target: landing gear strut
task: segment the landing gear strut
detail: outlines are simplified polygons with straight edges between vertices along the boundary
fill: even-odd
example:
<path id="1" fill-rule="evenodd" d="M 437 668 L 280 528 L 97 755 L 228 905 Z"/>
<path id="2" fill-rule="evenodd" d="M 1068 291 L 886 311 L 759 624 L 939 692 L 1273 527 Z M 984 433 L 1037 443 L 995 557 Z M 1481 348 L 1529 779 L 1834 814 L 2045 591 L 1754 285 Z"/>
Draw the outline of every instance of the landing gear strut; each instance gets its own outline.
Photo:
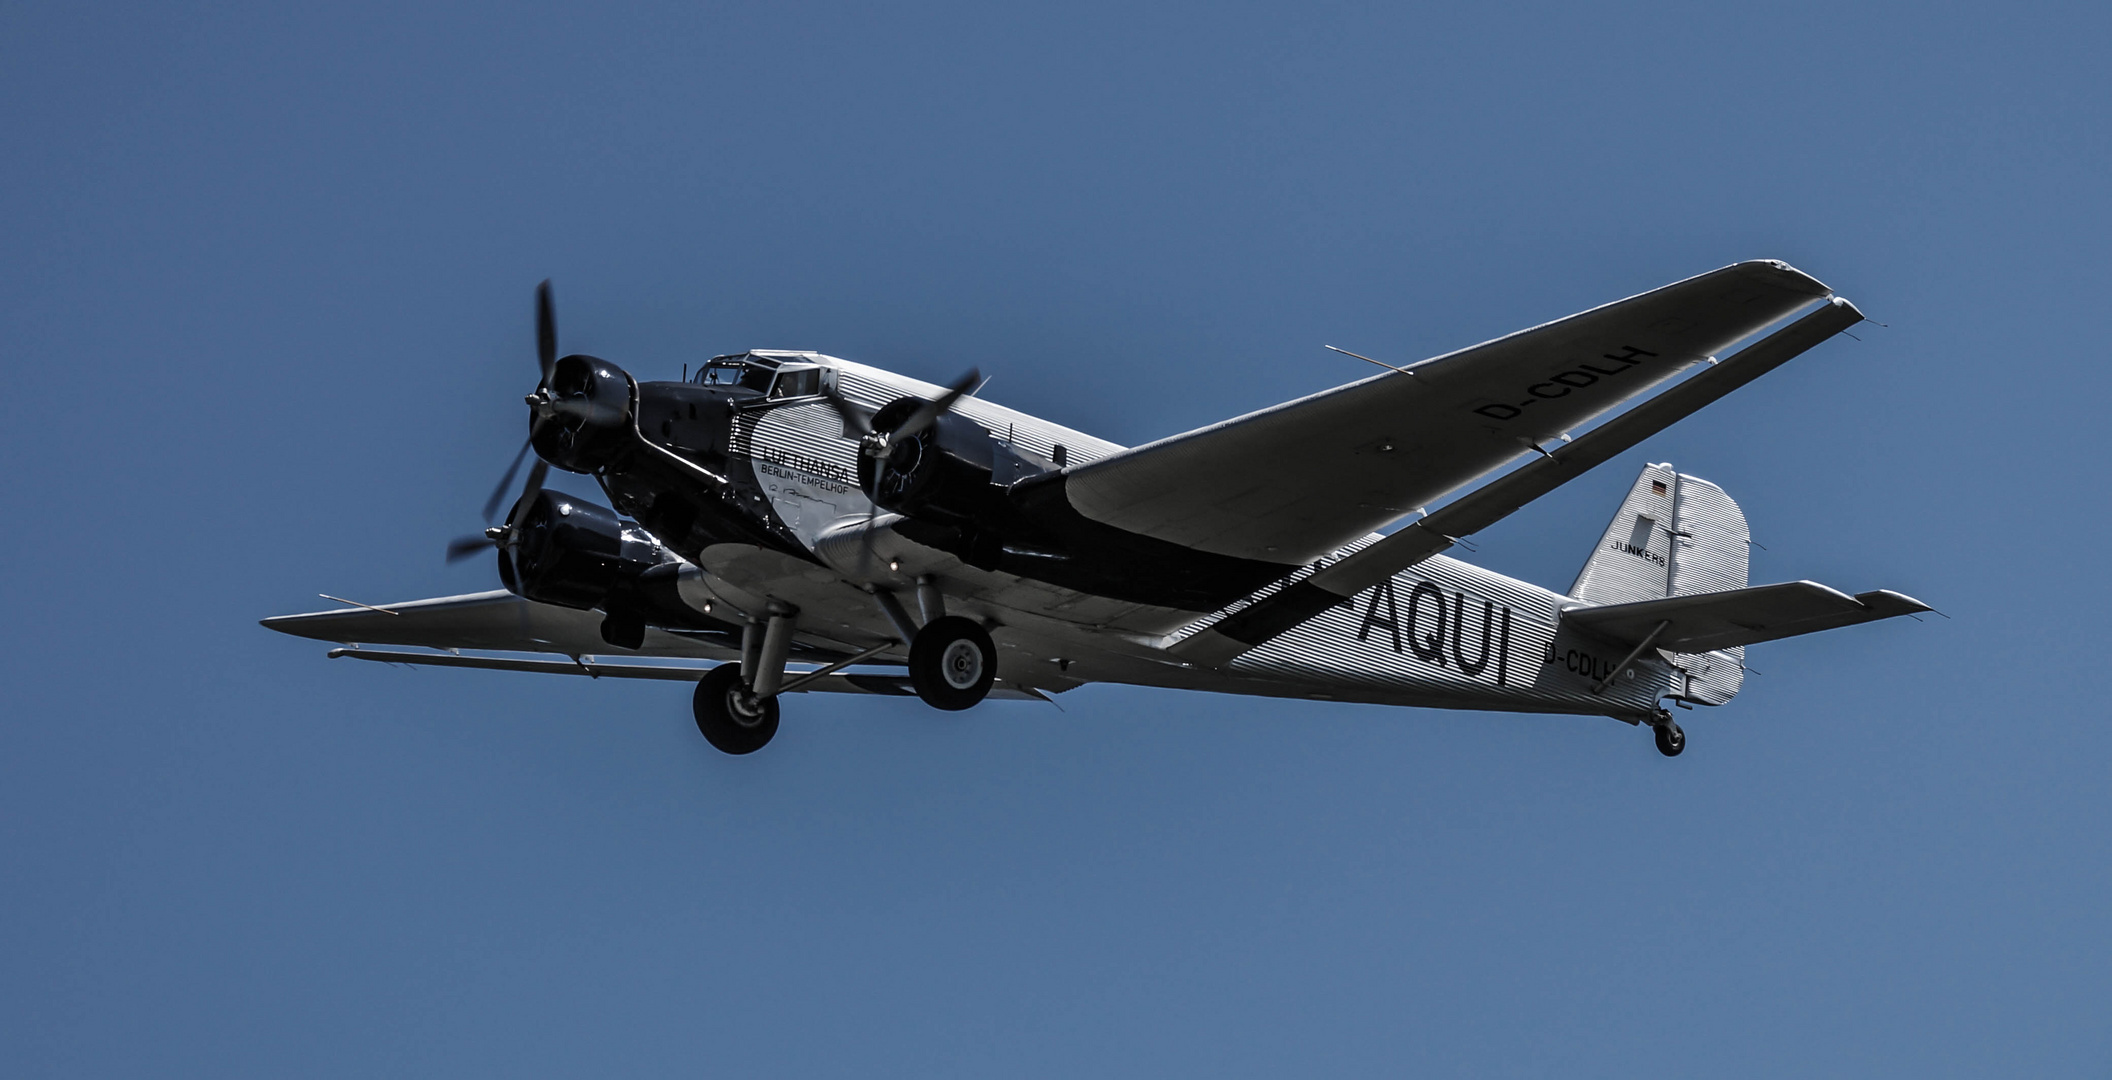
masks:
<path id="1" fill-rule="evenodd" d="M 776 697 L 759 697 L 751 691 L 741 676 L 741 664 L 729 663 L 712 669 L 698 684 L 693 701 L 696 722 L 700 731 L 713 747 L 728 754 L 741 755 L 759 750 L 771 740 L 779 727 L 779 705 Z"/>
<path id="2" fill-rule="evenodd" d="M 1686 740 L 1683 730 L 1671 718 L 1669 713 L 1660 709 L 1652 724 L 1656 745 L 1660 753 L 1668 757 L 1678 756 L 1684 749 Z"/>
<path id="3" fill-rule="evenodd" d="M 908 668 L 912 685 L 921 700 L 936 708 L 949 711 L 965 710 L 981 702 L 991 689 L 996 671 L 996 651 L 990 637 L 979 624 L 962 616 L 947 616 L 934 619 L 917 632 L 911 643 Z"/>

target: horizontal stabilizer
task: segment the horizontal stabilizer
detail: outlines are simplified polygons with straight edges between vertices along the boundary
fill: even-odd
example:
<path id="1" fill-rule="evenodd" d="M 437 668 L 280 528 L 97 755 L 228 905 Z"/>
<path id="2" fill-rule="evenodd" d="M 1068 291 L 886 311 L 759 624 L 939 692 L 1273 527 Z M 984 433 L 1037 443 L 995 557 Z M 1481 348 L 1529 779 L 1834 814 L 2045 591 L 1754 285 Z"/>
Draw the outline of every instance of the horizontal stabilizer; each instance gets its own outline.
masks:
<path id="1" fill-rule="evenodd" d="M 1660 648 L 1681 653 L 1703 653 L 1931 610 L 1927 605 L 1897 592 L 1877 590 L 1852 596 L 1808 580 L 1721 592 L 1676 596 L 1617 605 L 1570 609 L 1563 614 L 1564 622 L 1611 641 L 1631 643 L 1647 641 Z"/>

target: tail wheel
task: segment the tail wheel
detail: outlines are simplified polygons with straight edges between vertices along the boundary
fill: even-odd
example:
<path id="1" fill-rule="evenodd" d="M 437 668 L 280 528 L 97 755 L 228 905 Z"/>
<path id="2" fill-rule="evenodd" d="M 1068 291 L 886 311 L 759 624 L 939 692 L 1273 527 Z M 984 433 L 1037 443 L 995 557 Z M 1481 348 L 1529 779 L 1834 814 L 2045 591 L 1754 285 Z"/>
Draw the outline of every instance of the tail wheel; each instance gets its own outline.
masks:
<path id="1" fill-rule="evenodd" d="M 981 702 L 991 689 L 996 672 L 996 653 L 991 638 L 978 623 L 959 615 L 937 618 L 919 630 L 911 644 L 909 663 L 910 680 L 919 697 L 933 707 L 949 711 L 965 710 Z"/>
<path id="2" fill-rule="evenodd" d="M 728 663 L 713 669 L 698 682 L 693 701 L 696 723 L 701 733 L 713 747 L 728 754 L 741 755 L 759 750 L 773 738 L 779 726 L 779 704 L 775 697 L 757 700 L 740 678 L 740 665 Z"/>

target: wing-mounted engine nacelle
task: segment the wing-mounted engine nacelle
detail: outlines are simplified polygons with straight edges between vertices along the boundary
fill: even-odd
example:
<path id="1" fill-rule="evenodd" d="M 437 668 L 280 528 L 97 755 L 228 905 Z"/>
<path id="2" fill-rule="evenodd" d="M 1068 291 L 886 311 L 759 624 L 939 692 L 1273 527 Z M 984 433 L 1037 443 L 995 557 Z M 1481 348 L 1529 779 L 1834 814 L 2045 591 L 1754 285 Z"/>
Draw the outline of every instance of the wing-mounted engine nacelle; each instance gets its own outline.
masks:
<path id="1" fill-rule="evenodd" d="M 627 444 L 635 396 L 635 382 L 627 372 L 610 362 L 582 354 L 571 354 L 556 361 L 548 384 L 529 398 L 535 426 L 533 442 L 537 453 L 557 468 L 590 474 L 608 463 Z"/>
<path id="2" fill-rule="evenodd" d="M 984 426 L 954 412 L 943 412 L 917 431 L 901 431 L 931 404 L 920 398 L 902 398 L 884 407 L 871 418 L 872 438 L 885 439 L 883 453 L 860 453 L 858 461 L 860 485 L 876 506 L 908 518 L 894 528 L 918 542 L 952 552 L 972 566 L 995 569 L 1010 535 L 1025 523 L 1010 501 L 1010 484 L 1056 467 L 1022 455 Z"/>
<path id="3" fill-rule="evenodd" d="M 672 567 L 678 558 L 642 528 L 619 517 L 613 510 L 547 488 L 539 492 L 532 504 L 518 509 L 509 527 L 512 534 L 501 549 L 500 572 L 506 589 L 531 600 L 577 609 L 626 607 L 647 572 L 664 565 Z"/>
<path id="4" fill-rule="evenodd" d="M 928 403 L 914 397 L 897 399 L 874 414 L 870 425 L 876 434 L 887 436 L 886 451 L 878 457 L 861 453 L 858 463 L 860 484 L 870 499 L 883 509 L 930 523 L 972 528 L 1004 490 L 992 481 L 998 454 L 1004 452 L 986 428 L 958 414 L 945 412 L 913 435 L 892 434 Z"/>

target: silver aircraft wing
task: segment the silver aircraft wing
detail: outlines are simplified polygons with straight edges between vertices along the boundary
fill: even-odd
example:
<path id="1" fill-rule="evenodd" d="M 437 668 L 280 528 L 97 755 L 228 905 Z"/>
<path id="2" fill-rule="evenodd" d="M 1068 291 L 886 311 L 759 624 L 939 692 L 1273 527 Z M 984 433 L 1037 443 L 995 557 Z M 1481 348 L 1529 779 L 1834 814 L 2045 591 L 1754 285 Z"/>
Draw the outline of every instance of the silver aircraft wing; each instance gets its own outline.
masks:
<path id="1" fill-rule="evenodd" d="M 1522 454 L 1559 447 L 1562 436 L 1830 293 L 1824 284 L 1778 261 L 1741 263 L 1389 373 L 1112 455 L 1072 470 L 1065 483 L 1070 504 L 1090 520 L 1207 552 L 1290 565 L 1309 562 L 1417 510 Z"/>
<path id="2" fill-rule="evenodd" d="M 649 627 L 640 650 L 620 650 L 606 644 L 599 634 L 600 614 L 533 602 L 504 590 L 261 619 L 264 627 L 297 636 L 355 646 L 330 650 L 328 656 L 398 664 L 612 678 L 696 682 L 712 666 L 608 663 L 609 653 L 629 658 L 739 661 L 740 647 Z M 807 676 L 795 678 L 788 691 L 914 696 L 906 674 L 839 671 L 848 663 L 835 663 Z M 990 699 L 1049 700 L 1029 687 L 1009 685 L 992 689 Z M 571 659 L 553 660 L 459 654 L 462 649 L 488 652 L 561 654 Z M 448 652 L 412 652 L 358 647 L 354 644 L 419 646 Z"/>
<path id="3" fill-rule="evenodd" d="M 613 653 L 651 657 L 714 659 L 739 659 L 739 649 L 716 641 L 649 628 L 639 650 L 620 650 L 605 643 L 600 633 L 601 614 L 534 602 L 502 590 L 262 619 L 262 626 L 290 635 L 343 644 L 413 645 L 431 648 L 553 653 L 571 656 Z"/>

